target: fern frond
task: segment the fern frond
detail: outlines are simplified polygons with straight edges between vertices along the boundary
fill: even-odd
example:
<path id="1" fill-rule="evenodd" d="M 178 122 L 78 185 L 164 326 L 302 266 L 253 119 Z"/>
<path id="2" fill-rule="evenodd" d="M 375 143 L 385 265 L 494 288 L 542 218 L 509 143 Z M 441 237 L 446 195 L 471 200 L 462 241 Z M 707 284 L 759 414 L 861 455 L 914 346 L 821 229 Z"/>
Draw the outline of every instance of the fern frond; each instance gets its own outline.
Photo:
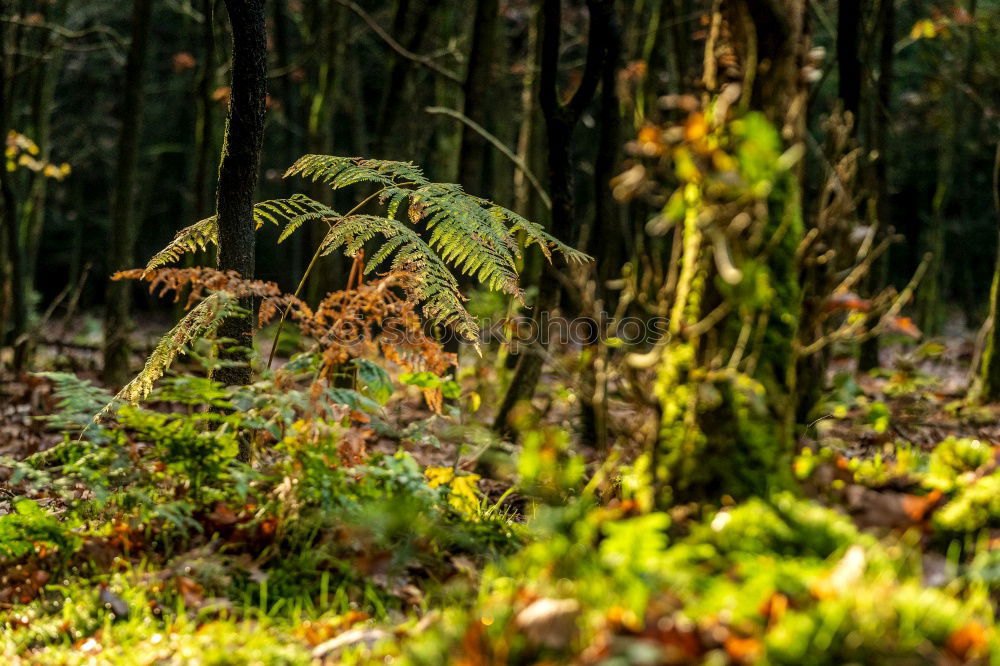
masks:
<path id="1" fill-rule="evenodd" d="M 279 237 L 280 243 L 304 223 L 314 219 L 338 219 L 339 214 L 322 204 L 304 195 L 297 194 L 288 199 L 270 200 L 254 205 L 253 216 L 256 230 L 266 222 L 279 226 L 285 225 Z M 150 271 L 176 261 L 186 253 L 204 250 L 210 245 L 218 245 L 218 229 L 216 216 L 212 216 L 180 230 L 166 247 L 151 258 L 145 270 Z"/>
<path id="2" fill-rule="evenodd" d="M 146 267 L 147 271 L 160 267 L 178 260 L 182 256 L 187 253 L 206 249 L 209 244 L 218 245 L 218 229 L 216 215 L 202 220 L 180 230 L 166 247 L 151 258 Z"/>
<path id="3" fill-rule="evenodd" d="M 196 340 L 213 334 L 225 318 L 247 314 L 238 304 L 238 298 L 226 292 L 220 291 L 211 294 L 181 319 L 179 323 L 159 341 L 140 373 L 119 392 L 111 402 L 103 408 L 94 420 L 99 420 L 109 415 L 118 403 L 138 404 L 151 392 L 154 383 L 163 376 L 175 359 L 187 345 Z"/>
<path id="4" fill-rule="evenodd" d="M 300 158 L 285 172 L 284 177 L 297 175 L 329 185 L 334 191 L 359 182 L 372 182 L 387 186 L 406 182 L 418 185 L 424 185 L 428 182 L 421 169 L 412 163 L 393 161 L 368 159 L 357 157 L 342 157 L 310 154 Z"/>
<path id="5" fill-rule="evenodd" d="M 182 291 L 186 288 L 190 288 L 185 305 L 185 311 L 204 298 L 206 292 L 224 292 L 236 298 L 254 297 L 261 300 L 258 316 L 258 328 L 265 326 L 280 312 L 286 309 L 296 317 L 311 317 L 311 311 L 306 303 L 293 295 L 284 293 L 275 282 L 243 278 L 235 271 L 219 271 L 211 268 L 193 267 L 119 271 L 112 276 L 111 280 L 130 279 L 146 280 L 150 283 L 149 292 L 156 293 L 161 298 L 171 291 L 175 293 L 174 302 L 178 302 Z"/>
<path id="6" fill-rule="evenodd" d="M 324 220 L 329 222 L 341 218 L 340 214 L 323 204 L 302 194 L 295 194 L 291 198 L 265 201 L 255 205 L 254 210 L 255 225 L 258 230 L 266 222 L 283 227 L 279 235 L 278 242 L 281 243 L 305 223 L 314 220 Z"/>
<path id="7" fill-rule="evenodd" d="M 553 253 L 557 252 L 565 257 L 568 262 L 582 264 L 594 260 L 590 256 L 564 243 L 547 233 L 541 225 L 530 221 L 515 212 L 486 200 L 480 199 L 480 204 L 487 208 L 490 214 L 502 220 L 504 224 L 509 225 L 509 232 L 514 235 L 523 232 L 525 236 L 524 247 L 537 245 L 547 259 L 551 262 Z"/>
<path id="8" fill-rule="evenodd" d="M 109 392 L 102 387 L 94 385 L 91 381 L 82 379 L 71 373 L 57 372 L 37 372 L 32 375 L 50 380 L 54 386 L 54 395 L 57 401 L 53 414 L 37 417 L 48 422 L 51 427 L 64 431 L 83 429 L 88 426 L 94 413 L 106 405 L 111 397 Z"/>

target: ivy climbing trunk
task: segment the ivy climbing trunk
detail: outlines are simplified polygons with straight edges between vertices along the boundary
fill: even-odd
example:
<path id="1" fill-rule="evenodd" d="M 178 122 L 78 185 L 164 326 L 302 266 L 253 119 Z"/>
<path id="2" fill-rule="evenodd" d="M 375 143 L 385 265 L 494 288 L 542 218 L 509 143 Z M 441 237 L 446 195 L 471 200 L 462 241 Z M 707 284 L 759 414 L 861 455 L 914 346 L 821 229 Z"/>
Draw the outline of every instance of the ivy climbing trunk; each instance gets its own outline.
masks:
<path id="1" fill-rule="evenodd" d="M 130 44 L 127 59 L 121 111 L 121 129 L 118 148 L 116 183 L 111 216 L 111 267 L 114 272 L 133 268 L 136 227 L 134 212 L 136 177 L 143 112 L 143 83 L 152 11 L 152 0 L 136 0 L 133 5 Z M 131 284 L 125 280 L 109 281 L 107 288 L 103 377 L 105 382 L 114 386 L 121 386 L 128 381 L 130 348 L 129 341 L 132 325 L 130 316 Z"/>
<path id="2" fill-rule="evenodd" d="M 614 0 L 587 0 L 589 15 L 588 41 L 584 70 L 579 86 L 567 103 L 560 103 L 557 86 L 562 14 L 561 0 L 544 0 L 539 101 L 547 131 L 547 158 L 549 189 L 552 204 L 550 234 L 570 242 L 575 236 L 574 224 L 573 167 L 571 156 L 571 143 L 573 132 L 584 110 L 593 99 L 600 80 L 606 49 L 608 23 Z M 548 341 L 546 335 L 540 335 L 538 341 L 520 355 L 511 381 L 494 421 L 494 429 L 502 433 L 511 432 L 510 413 L 517 404 L 531 398 L 541 376 Z M 559 306 L 561 291 L 560 264 L 546 263 L 543 267 L 534 308 L 535 330 L 541 333 L 546 329 L 551 314 Z"/>
<path id="3" fill-rule="evenodd" d="M 216 206 L 219 234 L 218 268 L 223 271 L 232 270 L 247 278 L 253 277 L 255 268 L 255 234 L 253 211 L 263 137 L 266 93 L 266 40 L 264 0 L 224 0 L 232 30 L 232 75 L 230 99 L 219 171 Z M 253 346 L 253 317 L 233 317 L 225 320 L 219 329 L 219 336 L 233 340 L 237 348 L 224 351 L 223 358 L 239 363 L 218 368 L 213 373 L 213 379 L 228 385 L 248 384 L 251 378 L 248 349 Z M 241 442 L 240 458 L 249 459 L 249 443 Z M 246 299 L 240 304 L 248 311 L 254 311 L 252 299 Z"/>

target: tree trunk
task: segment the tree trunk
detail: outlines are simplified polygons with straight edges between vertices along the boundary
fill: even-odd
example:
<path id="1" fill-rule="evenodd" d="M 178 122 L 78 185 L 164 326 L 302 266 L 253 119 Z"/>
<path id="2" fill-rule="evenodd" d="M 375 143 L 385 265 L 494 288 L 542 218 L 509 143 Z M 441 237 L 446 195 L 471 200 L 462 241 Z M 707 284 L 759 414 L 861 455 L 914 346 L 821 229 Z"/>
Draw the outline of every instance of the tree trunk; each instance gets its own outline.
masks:
<path id="1" fill-rule="evenodd" d="M 153 0 L 136 0 L 133 6 L 131 38 L 126 67 L 117 166 L 116 184 L 111 219 L 111 269 L 115 271 L 131 268 L 134 261 L 135 225 L 133 212 L 136 176 L 143 110 L 143 81 Z M 128 379 L 129 337 L 132 327 L 130 316 L 131 284 L 127 281 L 109 281 L 107 291 L 107 306 L 105 320 L 105 336 L 103 376 L 106 383 L 116 386 L 122 386 Z"/>
<path id="2" fill-rule="evenodd" d="M 990 313 L 988 323 L 989 328 L 976 383 L 973 388 L 973 399 L 994 402 L 1000 399 L 1000 326 L 997 321 L 1000 316 L 1000 245 L 998 245 L 998 253 L 990 296 Z M 993 171 L 993 201 L 997 222 L 997 228 L 1000 233 L 1000 144 L 997 145 Z"/>
<path id="3" fill-rule="evenodd" d="M 658 439 L 650 458 L 661 501 L 667 504 L 699 499 L 718 500 L 723 492 L 735 498 L 766 494 L 791 483 L 790 466 L 793 451 L 797 380 L 796 347 L 803 297 L 795 254 L 802 240 L 801 169 L 777 170 L 760 208 L 751 213 L 760 231 L 732 232 L 730 217 L 701 219 L 714 203 L 712 191 L 693 179 L 680 180 L 686 196 L 698 203 L 687 207 L 680 228 L 680 267 L 669 310 L 669 337 L 661 347 L 654 390 L 661 412 Z M 750 99 L 749 108 L 768 117 L 775 129 L 760 127 L 761 135 L 779 130 L 785 146 L 804 141 L 804 92 L 799 74 L 801 54 L 807 47 L 804 31 L 805 0 L 728 0 L 719 6 L 726 23 L 725 38 L 745 74 L 754 73 L 752 89 L 741 92 Z M 766 303 L 756 303 L 720 285 L 748 280 L 748 275 L 725 278 L 719 263 L 719 251 L 712 236 L 725 238 L 726 252 L 771 289 Z M 704 324 L 719 306 L 729 311 L 711 324 Z M 733 140 L 739 140 L 738 125 L 732 124 Z M 768 239 L 764 246 L 756 238 Z M 718 50 L 705 56 L 715 58 Z"/>
<path id="4" fill-rule="evenodd" d="M 618 158 L 622 143 L 620 102 L 617 89 L 617 81 L 622 59 L 622 38 L 620 21 L 616 10 L 609 15 L 607 46 L 601 82 L 598 149 L 594 164 L 594 216 L 585 246 L 587 253 L 599 258 L 595 271 L 596 287 L 596 301 L 604 311 L 612 310 L 610 294 L 604 288 L 608 280 L 617 277 L 623 263 L 623 240 L 626 233 L 622 217 L 622 209 L 613 198 L 610 183 L 619 170 Z M 591 360 L 585 371 L 585 384 L 589 395 L 582 402 L 583 439 L 603 450 L 608 446 L 608 354 L 607 346 L 595 340 L 585 356 Z M 602 312 L 589 313 L 598 319 L 599 327 Z"/>
<path id="5" fill-rule="evenodd" d="M 875 107 L 872 113 L 872 147 L 878 154 L 873 167 L 875 185 L 877 218 L 881 229 L 888 230 L 891 218 L 889 180 L 889 133 L 891 114 L 895 36 L 895 0 L 881 0 L 878 22 L 881 28 L 879 55 L 879 77 L 877 82 Z M 873 336 L 861 344 L 858 362 L 858 370 L 866 372 L 879 366 L 879 337 Z M 873 266 L 869 284 L 877 288 L 885 284 L 888 277 L 888 257 L 882 256 Z"/>
<path id="6" fill-rule="evenodd" d="M 9 273 L 5 267 L 5 281 L 0 286 L 0 294 L 5 296 L 8 289 L 10 296 L 10 330 L 0 331 L 7 333 L 6 341 L 13 346 L 12 368 L 16 373 L 24 368 L 27 358 L 27 343 L 28 307 L 26 270 L 24 250 L 19 231 L 20 223 L 20 212 L 17 197 L 11 183 L 11 175 L 4 168 L 0 168 L 0 195 L 2 199 L 4 255 L 0 255 L 0 263 L 9 264 Z M 14 101 L 17 97 L 17 71 L 20 64 L 19 48 L 21 29 L 14 27 L 12 39 L 0 45 L 0 114 L 0 136 L 6 137 L 14 122 Z M 7 310 L 5 305 L 0 310 Z"/>
<path id="7" fill-rule="evenodd" d="M 570 151 L 573 132 L 584 110 L 593 98 L 600 80 L 606 47 L 608 19 L 613 8 L 613 0 L 588 0 L 587 4 L 590 12 L 586 61 L 581 83 L 567 103 L 559 103 L 557 85 L 562 11 L 561 0 L 544 0 L 540 84 L 540 104 L 548 135 L 548 172 L 552 211 L 550 233 L 567 242 L 573 242 L 575 216 L 573 190 L 573 168 Z M 519 402 L 530 400 L 540 378 L 548 342 L 547 336 L 543 336 L 519 357 L 513 377 L 496 416 L 494 427 L 498 432 L 509 433 L 511 429 L 509 418 L 511 411 Z M 544 264 L 538 288 L 538 297 L 534 306 L 534 319 L 537 332 L 546 330 L 550 316 L 559 305 L 561 292 L 559 274 L 563 260 L 552 259 L 560 264 Z"/>
<path id="8" fill-rule="evenodd" d="M 463 91 L 465 117 L 489 130 L 489 110 L 496 102 L 492 97 L 491 90 L 494 78 L 493 72 L 496 56 L 496 48 L 499 19 L 499 0 L 476 0 L 471 44 L 469 50 L 469 61 Z M 461 132 L 461 141 L 458 174 L 458 182 L 468 191 L 478 196 L 484 193 L 483 173 L 489 149 L 486 139 L 463 122 Z"/>
<path id="9" fill-rule="evenodd" d="M 210 205 L 211 179 L 210 170 L 212 149 L 214 140 L 213 105 L 212 94 L 214 89 L 215 57 L 214 0 L 201 0 L 201 11 L 203 16 L 202 33 L 202 63 L 197 83 L 197 114 L 195 136 L 194 209 L 193 219 L 199 220 L 209 215 Z"/>
<path id="10" fill-rule="evenodd" d="M 266 40 L 264 0 L 225 0 L 233 36 L 231 94 L 219 172 L 216 205 L 219 234 L 218 269 L 235 271 L 245 278 L 253 278 L 255 266 L 255 236 L 253 209 L 263 137 L 266 93 Z M 238 349 L 224 351 L 222 357 L 241 364 L 217 369 L 213 373 L 213 379 L 227 385 L 249 384 L 251 378 L 250 355 L 246 350 L 253 346 L 253 317 L 230 317 L 220 326 L 219 336 L 233 340 Z M 241 444 L 240 459 L 249 459 L 249 448 Z M 249 311 L 253 311 L 253 299 L 246 299 L 240 304 Z"/>
<path id="11" fill-rule="evenodd" d="M 861 19 L 861 0 L 840 0 L 838 4 L 837 51 L 839 80 L 838 85 L 839 96 L 844 106 L 844 111 L 852 114 L 855 134 L 859 125 L 858 113 L 860 106 L 862 79 L 861 62 L 859 55 L 859 31 Z"/>

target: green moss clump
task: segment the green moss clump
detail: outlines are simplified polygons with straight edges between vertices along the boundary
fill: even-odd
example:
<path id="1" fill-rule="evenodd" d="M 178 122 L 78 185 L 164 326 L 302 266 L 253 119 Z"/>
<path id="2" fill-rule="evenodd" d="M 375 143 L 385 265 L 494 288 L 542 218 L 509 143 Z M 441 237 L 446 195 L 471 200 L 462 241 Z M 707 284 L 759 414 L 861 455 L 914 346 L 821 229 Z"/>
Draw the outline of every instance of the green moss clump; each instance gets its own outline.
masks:
<path id="1" fill-rule="evenodd" d="M 934 524 L 937 529 L 953 532 L 974 532 L 984 528 L 1000 526 L 1000 470 L 959 491 L 955 498 L 934 514 Z"/>
<path id="2" fill-rule="evenodd" d="M 930 455 L 927 474 L 923 482 L 924 486 L 938 489 L 944 492 L 950 492 L 960 485 L 960 478 L 963 474 L 973 471 L 992 460 L 994 455 L 991 447 L 977 439 L 949 436 L 937 445 Z"/>

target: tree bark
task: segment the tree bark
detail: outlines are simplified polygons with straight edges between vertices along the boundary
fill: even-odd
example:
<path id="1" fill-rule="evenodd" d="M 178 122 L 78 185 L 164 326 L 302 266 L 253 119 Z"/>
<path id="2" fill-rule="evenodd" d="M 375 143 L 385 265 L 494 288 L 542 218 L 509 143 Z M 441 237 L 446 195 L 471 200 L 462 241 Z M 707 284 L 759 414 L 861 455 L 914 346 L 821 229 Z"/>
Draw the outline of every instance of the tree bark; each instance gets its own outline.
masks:
<path id="1" fill-rule="evenodd" d="M 463 111 L 465 116 L 486 129 L 490 129 L 488 119 L 490 106 L 496 103 L 491 99 L 499 17 L 499 0 L 476 0 L 471 44 L 469 50 L 469 62 L 463 89 Z M 483 175 L 489 149 L 485 138 L 463 123 L 461 133 L 461 141 L 458 174 L 459 183 L 469 192 L 480 196 L 484 191 Z"/>
<path id="2" fill-rule="evenodd" d="M 552 202 L 551 234 L 567 242 L 573 242 L 575 216 L 573 190 L 573 168 L 570 151 L 573 132 L 584 110 L 593 98 L 599 83 L 606 49 L 608 20 L 613 7 L 613 0 L 588 0 L 587 4 L 590 11 L 586 60 L 580 84 L 568 102 L 559 103 L 557 85 L 562 11 L 561 0 L 545 0 L 543 7 L 543 25 L 539 100 L 547 131 L 549 191 Z M 502 433 L 510 433 L 509 416 L 515 405 L 532 397 L 541 375 L 548 339 L 543 334 L 537 343 L 520 355 L 513 377 L 496 416 L 493 428 Z M 545 263 L 543 268 L 534 310 L 534 319 L 537 331 L 544 331 L 552 312 L 558 307 L 561 293 L 558 273 L 562 263 Z M 563 262 L 554 256 L 553 262 Z"/>
<path id="3" fill-rule="evenodd" d="M 116 184 L 111 217 L 111 269 L 115 271 L 131 268 L 134 262 L 135 225 L 134 216 L 135 185 L 143 110 L 143 82 L 152 10 L 152 0 L 136 0 L 133 6 L 130 43 L 126 67 L 123 102 L 121 112 L 121 131 L 118 148 Z M 119 387 L 127 381 L 129 370 L 129 335 L 133 329 L 130 317 L 131 285 L 128 281 L 108 281 L 103 376 L 106 383 Z"/>
<path id="4" fill-rule="evenodd" d="M 994 272 L 990 296 L 990 310 L 987 337 L 976 384 L 973 388 L 974 399 L 992 402 L 1000 400 L 1000 326 L 997 321 L 1000 316 L 1000 245 L 998 245 L 998 254 Z M 993 202 L 996 216 L 998 233 L 1000 230 L 1000 144 L 998 144 L 995 155 L 993 171 Z"/>
<path id="5" fill-rule="evenodd" d="M 895 0 L 881 0 L 878 22 L 881 27 L 879 54 L 879 77 L 877 82 L 875 108 L 872 114 L 872 146 L 878 155 L 873 166 L 875 185 L 877 219 L 883 230 L 888 229 L 891 217 L 888 164 L 889 160 L 889 131 L 891 119 L 892 89 L 894 74 L 895 20 Z M 879 337 L 873 336 L 861 344 L 858 362 L 858 370 L 866 372 L 879 366 Z M 882 257 L 874 263 L 869 284 L 877 287 L 885 284 L 888 276 L 888 257 Z"/>
<path id="6" fill-rule="evenodd" d="M 219 233 L 218 269 L 235 271 L 245 278 L 253 278 L 255 268 L 255 236 L 253 209 L 263 137 L 266 93 L 266 40 L 264 0 L 225 0 L 233 37 L 231 94 L 218 179 L 216 209 Z M 241 364 L 218 368 L 213 373 L 213 379 L 227 385 L 242 385 L 250 382 L 251 374 L 249 349 L 253 342 L 253 318 L 244 316 L 228 318 L 220 327 L 218 336 L 233 340 L 237 348 L 224 351 L 221 357 Z M 246 299 L 240 304 L 249 311 L 253 311 L 253 299 Z M 249 449 L 241 444 L 240 458 L 249 459 Z"/>
<path id="7" fill-rule="evenodd" d="M 859 55 L 859 32 L 861 17 L 861 0 L 840 0 L 838 4 L 837 46 L 838 71 L 839 75 L 838 90 L 845 112 L 850 112 L 853 117 L 855 134 L 859 125 L 858 115 L 860 106 L 862 79 L 861 62 Z"/>
<path id="8" fill-rule="evenodd" d="M 214 140 L 213 105 L 212 94 L 214 89 L 215 57 L 214 0 L 201 0 L 201 11 L 203 16 L 202 33 L 202 63 L 197 83 L 197 115 L 195 135 L 194 210 L 194 219 L 199 220 L 209 215 L 211 184 L 210 169 L 212 148 Z"/>
<path id="9" fill-rule="evenodd" d="M 594 164 L 594 215 L 585 247 L 589 254 L 600 258 L 595 270 L 597 301 L 605 311 L 612 310 L 611 295 L 605 288 L 606 281 L 618 275 L 623 264 L 623 241 L 627 232 L 623 223 L 622 209 L 613 198 L 610 183 L 620 167 L 618 159 L 622 143 L 620 102 L 617 89 L 617 81 L 622 61 L 622 37 L 620 20 L 616 11 L 612 11 L 609 16 L 607 45 L 601 81 L 601 93 L 599 105 L 599 132 L 597 153 Z M 585 385 L 591 391 L 581 404 L 583 439 L 602 450 L 607 447 L 609 421 L 607 395 L 608 379 L 607 366 L 609 361 L 606 346 L 595 340 L 586 356 L 591 360 L 585 371 Z M 591 312 L 593 316 L 600 318 L 601 312 Z"/>

